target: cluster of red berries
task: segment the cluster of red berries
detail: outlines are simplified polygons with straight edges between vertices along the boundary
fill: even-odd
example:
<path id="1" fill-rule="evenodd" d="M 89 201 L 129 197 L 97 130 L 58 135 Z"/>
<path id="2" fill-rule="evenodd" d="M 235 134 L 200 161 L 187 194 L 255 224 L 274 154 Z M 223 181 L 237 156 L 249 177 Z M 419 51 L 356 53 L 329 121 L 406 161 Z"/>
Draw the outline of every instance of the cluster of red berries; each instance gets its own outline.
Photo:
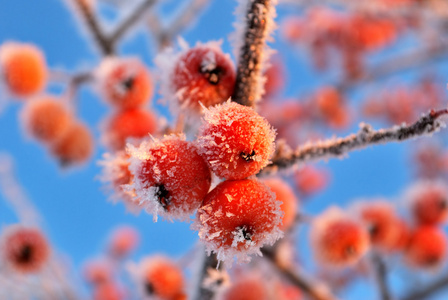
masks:
<path id="1" fill-rule="evenodd" d="M 76 164 L 84 162 L 90 157 L 93 151 L 93 139 L 87 126 L 75 119 L 68 105 L 60 98 L 39 94 L 46 86 L 48 72 L 44 56 L 38 48 L 32 45 L 15 43 L 5 43 L 0 48 L 0 62 L 3 81 L 7 89 L 13 96 L 21 98 L 25 101 L 22 113 L 22 120 L 25 128 L 31 137 L 49 147 L 51 153 L 64 165 Z"/>

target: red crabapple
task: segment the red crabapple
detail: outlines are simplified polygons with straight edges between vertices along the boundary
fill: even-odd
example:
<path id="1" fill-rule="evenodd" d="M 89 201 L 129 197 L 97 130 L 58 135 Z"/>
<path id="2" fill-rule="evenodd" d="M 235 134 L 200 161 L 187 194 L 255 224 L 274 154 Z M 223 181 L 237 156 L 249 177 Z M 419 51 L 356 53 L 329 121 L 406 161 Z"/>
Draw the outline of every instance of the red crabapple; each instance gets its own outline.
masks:
<path id="1" fill-rule="evenodd" d="M 184 276 L 180 267 L 175 264 L 172 260 L 162 256 L 155 256 L 144 259 L 139 265 L 139 280 L 141 283 L 141 292 L 144 299 L 153 298 L 164 300 L 170 300 L 179 299 L 184 293 Z"/>
<path id="2" fill-rule="evenodd" d="M 267 121 L 256 113 L 252 108 L 240 105 L 230 101 L 223 104 L 212 107 L 205 112 L 204 121 L 199 133 L 198 142 L 201 153 L 209 164 L 212 170 L 217 176 L 232 180 L 243 179 L 255 174 L 268 164 L 270 158 L 274 151 L 275 132 Z"/>
<path id="3" fill-rule="evenodd" d="M 105 144 L 111 149 L 115 151 L 120 150 L 124 150 L 127 138 L 135 138 L 139 139 L 155 133 L 157 129 L 157 120 L 155 115 L 150 110 L 136 109 L 128 109 L 130 110 L 117 111 L 106 121 L 104 139 Z"/>
<path id="4" fill-rule="evenodd" d="M 349 122 L 349 116 L 348 109 L 345 104 L 342 96 L 339 91 L 332 87 L 324 87 L 317 92 L 316 97 L 316 103 L 318 110 L 322 116 L 324 120 L 328 122 L 331 127 L 338 128 L 342 128 L 347 126 Z"/>
<path id="5" fill-rule="evenodd" d="M 196 223 L 193 227 L 199 231 L 199 237 L 205 244 L 208 252 L 215 251 L 218 259 L 224 261 L 231 261 L 235 255 L 239 261 L 250 261 L 249 254 L 259 254 L 259 248 L 266 244 L 272 244 L 283 235 L 280 230 L 282 214 L 279 201 L 276 201 L 275 196 L 266 185 L 254 179 L 245 179 L 247 180 L 225 181 L 214 188 L 205 198 L 197 213 Z"/>
<path id="6" fill-rule="evenodd" d="M 300 169 L 295 173 L 295 180 L 296 186 L 300 193 L 305 196 L 309 196 L 314 194 L 324 189 L 328 184 L 330 176 L 326 170 L 322 170 L 318 169 L 313 166 L 307 165 Z"/>
<path id="7" fill-rule="evenodd" d="M 92 154 L 94 145 L 93 138 L 88 127 L 84 123 L 74 122 L 71 126 L 60 139 L 57 140 L 51 147 L 51 151 L 58 159 L 62 166 L 66 166 L 75 164 L 79 164 L 85 162 L 89 159 Z"/>
<path id="8" fill-rule="evenodd" d="M 281 230 L 284 231 L 288 230 L 293 224 L 298 210 L 298 205 L 297 200 L 292 189 L 285 181 L 280 178 L 270 178 L 261 181 L 268 186 L 275 195 L 277 200 L 282 202 L 280 207 L 284 214 L 282 220 Z"/>
<path id="9" fill-rule="evenodd" d="M 48 262 L 50 254 L 50 247 L 44 235 L 38 228 L 26 227 L 19 225 L 15 225 L 6 229 L 2 237 L 1 248 L 0 248 L 3 261 L 14 271 L 21 273 L 32 273 L 40 271 L 47 262 Z"/>
<path id="10" fill-rule="evenodd" d="M 44 56 L 40 49 L 33 45 L 11 42 L 7 42 L 0 46 L 0 69 L 7 88 L 14 94 L 21 97 L 25 97 L 40 92 L 45 86 L 47 79 L 47 68 Z"/>
<path id="11" fill-rule="evenodd" d="M 126 299 L 125 293 L 123 291 L 117 284 L 111 281 L 110 282 L 106 282 L 99 285 L 95 285 L 93 295 L 93 300 L 122 300 Z"/>
<path id="12" fill-rule="evenodd" d="M 254 275 L 250 276 L 245 274 L 245 277 L 239 278 L 230 286 L 226 289 L 222 291 L 218 298 L 220 300 L 268 300 L 272 298 L 269 295 L 269 290 L 267 286 L 267 282 L 258 276 Z"/>
<path id="13" fill-rule="evenodd" d="M 417 268 L 430 268 L 439 266 L 445 259 L 447 254 L 447 241 L 446 236 L 443 230 L 437 227 L 431 226 L 420 226 L 412 232 L 408 246 L 405 253 L 407 262 L 411 265 Z"/>
<path id="14" fill-rule="evenodd" d="M 432 181 L 426 181 L 422 182 L 418 182 L 408 190 L 405 196 L 407 201 L 409 201 L 411 213 L 413 218 L 418 224 L 425 225 L 434 225 L 444 223 L 448 217 L 448 190 L 444 182 Z"/>
<path id="15" fill-rule="evenodd" d="M 314 250 L 315 257 L 321 264 L 338 267 L 339 266 L 344 266 L 356 263 L 366 252 L 369 246 L 369 236 L 367 231 L 360 222 L 343 213 L 340 209 L 333 207 L 324 212 L 313 221 L 310 234 L 311 240 L 311 244 Z"/>
<path id="16" fill-rule="evenodd" d="M 62 101 L 50 96 L 45 96 L 27 101 L 23 108 L 21 116 L 25 127 L 28 133 L 34 138 L 40 141 L 48 143 L 54 142 L 64 135 L 71 125 L 72 121 L 72 115 Z"/>
<path id="17" fill-rule="evenodd" d="M 166 136 L 161 140 L 143 141 L 138 149 L 129 144 L 128 152 L 131 156 L 131 164 L 130 168 L 131 172 L 134 177 L 134 182 L 129 186 L 136 191 L 136 196 L 145 207 L 147 212 L 153 214 L 156 221 L 158 214 L 169 219 L 179 219 L 186 220 L 200 205 L 203 199 L 209 190 L 211 182 L 211 173 L 209 167 L 202 157 L 198 154 L 196 145 L 191 142 L 185 141 L 185 136 L 178 136 L 172 135 Z"/>
<path id="18" fill-rule="evenodd" d="M 113 276 L 112 265 L 106 261 L 99 260 L 97 261 L 91 261 L 85 264 L 83 268 L 83 276 L 84 280 L 93 285 L 99 285 L 111 281 Z"/>
<path id="19" fill-rule="evenodd" d="M 149 102 L 153 92 L 153 84 L 149 72 L 141 61 L 136 58 L 106 58 L 101 64 L 98 70 L 98 80 L 99 78 L 102 93 L 106 101 L 110 104 L 120 109 L 129 109 L 141 107 Z"/>
<path id="20" fill-rule="evenodd" d="M 162 72 L 166 72 L 162 82 L 162 93 L 166 99 L 172 103 L 171 107 L 176 111 L 180 109 L 187 108 L 191 111 L 200 111 L 200 104 L 207 107 L 221 103 L 229 99 L 233 92 L 236 76 L 234 66 L 228 54 L 223 54 L 220 44 L 211 42 L 206 44 L 198 44 L 193 48 L 184 50 L 183 52 L 173 57 L 168 54 L 164 54 L 158 57 L 156 61 Z"/>
<path id="21" fill-rule="evenodd" d="M 109 253 L 114 257 L 118 258 L 122 258 L 130 254 L 137 246 L 139 242 L 139 234 L 136 229 L 130 226 L 120 226 L 113 231 L 110 238 L 108 246 Z"/>

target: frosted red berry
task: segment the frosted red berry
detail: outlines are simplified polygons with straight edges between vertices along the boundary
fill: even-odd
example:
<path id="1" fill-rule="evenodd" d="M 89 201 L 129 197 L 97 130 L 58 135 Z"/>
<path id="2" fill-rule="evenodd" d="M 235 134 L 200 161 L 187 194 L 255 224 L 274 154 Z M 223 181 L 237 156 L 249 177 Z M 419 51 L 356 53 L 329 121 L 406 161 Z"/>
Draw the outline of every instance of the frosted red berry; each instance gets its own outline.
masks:
<path id="1" fill-rule="evenodd" d="M 32 95 L 41 91 L 45 86 L 47 79 L 47 68 L 44 56 L 40 49 L 33 45 L 12 42 L 8 42 L 0 46 L 0 65 L 3 79 L 10 92 L 17 96 L 24 97 Z"/>
<path id="2" fill-rule="evenodd" d="M 113 256 L 117 258 L 122 258 L 129 255 L 138 245 L 140 239 L 139 234 L 136 229 L 130 226 L 121 226 L 117 228 L 112 232 L 108 245 L 109 253 Z"/>
<path id="3" fill-rule="evenodd" d="M 49 260 L 50 252 L 50 247 L 46 238 L 40 230 L 32 227 L 16 226 L 12 226 L 5 231 L 3 237 L 2 236 L 1 251 L 2 259 L 13 271 L 21 273 L 34 273 L 40 271 Z"/>
<path id="4" fill-rule="evenodd" d="M 58 139 L 63 136 L 70 127 L 72 122 L 72 115 L 62 101 L 50 96 L 44 96 L 46 97 L 37 98 L 26 102 L 21 115 L 26 131 L 34 138 L 42 142 L 49 143 L 55 142 Z"/>
<path id="5" fill-rule="evenodd" d="M 232 180 L 243 179 L 255 174 L 268 164 L 269 160 L 273 153 L 275 148 L 274 142 L 275 138 L 275 132 L 268 122 L 256 113 L 252 108 L 244 106 L 230 102 L 210 108 L 205 114 L 204 122 L 200 130 L 198 141 L 201 153 L 209 164 L 212 170 L 217 176 Z"/>
<path id="6" fill-rule="evenodd" d="M 406 255 L 406 261 L 412 266 L 419 268 L 431 268 L 439 266 L 446 258 L 447 252 L 447 239 L 445 234 L 442 229 L 434 226 L 421 226 L 413 231 L 410 237 L 409 244 L 406 250 L 405 257 Z"/>
<path id="7" fill-rule="evenodd" d="M 78 122 L 74 122 L 61 138 L 56 141 L 51 147 L 51 150 L 54 156 L 58 159 L 62 166 L 67 166 L 76 164 L 80 164 L 85 162 L 92 156 L 94 144 L 92 135 L 89 129 L 85 124 Z"/>
<path id="8" fill-rule="evenodd" d="M 434 225 L 444 223 L 448 217 L 448 190 L 444 182 L 434 182 L 428 181 L 426 182 L 419 182 L 409 189 L 405 197 L 406 197 L 410 204 L 411 213 L 416 223 L 423 225 Z"/>
<path id="9" fill-rule="evenodd" d="M 358 221 L 345 214 L 337 208 L 331 208 L 316 218 L 313 222 L 310 234 L 312 247 L 313 247 L 315 256 L 320 264 L 332 266 L 344 266 L 356 263 L 366 252 L 369 246 L 369 236 L 367 231 L 362 224 Z"/>
<path id="10" fill-rule="evenodd" d="M 130 110 L 118 111 L 111 116 L 106 122 L 104 136 L 104 142 L 109 148 L 115 151 L 120 150 L 124 150 L 127 139 L 131 138 L 140 139 L 156 132 L 157 128 L 157 118 L 152 111 L 140 109 L 128 109 Z"/>
<path id="11" fill-rule="evenodd" d="M 255 275 L 246 275 L 245 277 L 239 278 L 233 282 L 231 286 L 224 290 L 218 297 L 219 300 L 267 300 L 271 299 L 269 295 L 269 290 L 267 286 L 267 282 L 261 278 Z"/>
<path id="12" fill-rule="evenodd" d="M 281 229 L 284 231 L 288 230 L 294 223 L 294 221 L 298 212 L 298 201 L 292 189 L 285 181 L 280 178 L 272 178 L 261 181 L 268 186 L 275 195 L 278 201 L 282 202 L 280 207 L 284 214 L 282 218 L 282 222 Z"/>
<path id="13" fill-rule="evenodd" d="M 148 103 L 153 93 L 153 84 L 149 72 L 141 61 L 135 58 L 129 58 L 125 59 L 121 58 L 107 58 L 101 64 L 98 71 L 98 75 L 100 82 L 102 94 L 106 101 L 115 107 L 122 109 L 138 108 Z"/>
<path id="14" fill-rule="evenodd" d="M 200 110 L 200 103 L 207 107 L 226 101 L 232 95 L 235 83 L 235 70 L 229 55 L 223 53 L 218 45 L 210 44 L 203 44 L 187 50 L 180 55 L 175 62 L 169 78 L 169 83 L 180 107 L 198 111 Z"/>
<path id="15" fill-rule="evenodd" d="M 127 298 L 123 290 L 115 283 L 111 281 L 94 286 L 94 290 L 93 295 L 93 300 L 123 300 Z"/>
<path id="16" fill-rule="evenodd" d="M 275 196 L 266 185 L 257 180 L 245 179 L 247 180 L 224 181 L 212 190 L 205 198 L 197 213 L 197 219 L 194 227 L 199 231 L 199 237 L 205 244 L 208 250 L 216 253 L 219 260 L 230 261 L 235 256 L 242 261 L 251 259 L 248 255 L 258 253 L 261 246 L 273 243 L 283 235 L 280 230 L 282 214 L 279 201 L 276 201 Z"/>
<path id="17" fill-rule="evenodd" d="M 209 167 L 202 157 L 198 154 L 196 145 L 191 142 L 185 141 L 185 137 L 174 136 L 167 136 L 161 140 L 155 140 L 147 142 L 143 142 L 138 149 L 132 148 L 127 149 L 132 158 L 130 170 L 134 177 L 134 181 L 131 186 L 135 189 L 137 196 L 147 212 L 153 214 L 155 218 L 159 215 L 163 216 L 169 219 L 180 219 L 185 220 L 199 207 L 203 199 L 209 190 L 211 182 L 211 173 Z"/>

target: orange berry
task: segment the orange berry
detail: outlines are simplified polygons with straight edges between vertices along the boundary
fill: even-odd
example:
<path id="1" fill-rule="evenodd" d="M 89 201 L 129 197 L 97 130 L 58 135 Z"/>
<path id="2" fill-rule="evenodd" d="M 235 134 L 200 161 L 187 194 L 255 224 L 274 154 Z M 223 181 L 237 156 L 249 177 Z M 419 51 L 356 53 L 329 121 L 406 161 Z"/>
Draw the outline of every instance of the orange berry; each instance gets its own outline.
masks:
<path id="1" fill-rule="evenodd" d="M 324 189 L 328 185 L 329 177 L 328 173 L 324 170 L 320 170 L 312 166 L 305 166 L 298 170 L 295 174 L 295 180 L 296 186 L 300 193 L 304 195 L 304 196 L 308 196 L 316 193 Z"/>
<path id="2" fill-rule="evenodd" d="M 277 200 L 282 202 L 280 207 L 284 214 L 282 220 L 281 230 L 284 231 L 288 230 L 293 224 L 298 211 L 298 204 L 294 192 L 290 186 L 286 182 L 280 178 L 272 178 L 268 179 L 262 180 L 263 183 L 268 186 L 275 195 Z"/>
<path id="3" fill-rule="evenodd" d="M 86 162 L 91 156 L 93 152 L 93 138 L 87 126 L 79 122 L 75 122 L 65 133 L 62 137 L 53 144 L 51 150 L 53 154 L 57 157 L 62 166 L 64 166 Z"/>
<path id="4" fill-rule="evenodd" d="M 231 261 L 235 255 L 239 260 L 246 261 L 250 260 L 249 254 L 259 253 L 259 249 L 265 244 L 272 244 L 283 235 L 280 229 L 282 214 L 279 201 L 276 201 L 275 196 L 266 185 L 256 180 L 247 180 L 225 181 L 217 186 L 207 195 L 198 211 L 195 227 L 199 232 L 200 239 L 205 243 L 207 250 L 216 252 L 219 260 Z"/>
<path id="5" fill-rule="evenodd" d="M 341 95 L 335 88 L 329 87 L 323 87 L 316 95 L 316 103 L 319 111 L 322 115 L 324 119 L 328 122 L 330 126 L 337 128 L 342 128 L 347 126 L 349 122 L 349 117 L 347 108 Z"/>
<path id="6" fill-rule="evenodd" d="M 23 108 L 22 115 L 23 122 L 26 129 L 32 137 L 42 142 L 50 143 L 54 142 L 65 134 L 71 125 L 72 119 L 72 115 L 62 102 L 50 96 L 34 99 L 27 101 Z"/>
<path id="7" fill-rule="evenodd" d="M 136 229 L 130 226 L 120 226 L 113 231 L 108 245 L 109 252 L 115 257 L 122 258 L 130 254 L 137 246 L 139 242 L 139 235 Z"/>
<path id="8" fill-rule="evenodd" d="M 0 66 L 4 81 L 8 89 L 14 94 L 21 97 L 25 97 L 40 92 L 45 86 L 47 79 L 47 68 L 44 55 L 35 45 L 9 42 L 0 46 Z"/>
<path id="9" fill-rule="evenodd" d="M 178 219 L 187 220 L 190 215 L 199 207 L 203 199 L 209 190 L 211 182 L 211 173 L 207 164 L 204 160 L 197 152 L 197 147 L 191 142 L 186 141 L 184 136 L 180 137 L 174 136 L 166 136 L 161 140 L 155 140 L 147 142 L 142 142 L 139 148 L 129 147 L 127 152 L 132 156 L 130 169 L 134 177 L 134 181 L 131 186 L 136 191 L 136 196 L 145 207 L 147 212 L 153 214 L 156 221 L 158 215 L 171 219 Z"/>
<path id="10" fill-rule="evenodd" d="M 4 262 L 13 270 L 20 273 L 32 273 L 40 271 L 49 260 L 50 252 L 50 247 L 44 235 L 38 228 L 26 227 L 19 225 L 14 225 L 6 229 L 2 237 L 1 250 Z"/>
<path id="11" fill-rule="evenodd" d="M 98 71 L 98 75 L 100 82 L 102 92 L 106 101 L 112 105 L 120 109 L 129 109 L 141 107 L 149 102 L 153 92 L 153 86 L 149 72 L 141 61 L 136 58 L 106 58 L 101 64 Z"/>
<path id="12" fill-rule="evenodd" d="M 255 174 L 268 164 L 270 158 L 274 151 L 275 132 L 267 121 L 256 113 L 252 108 L 240 105 L 233 102 L 228 102 L 211 108 L 205 114 L 204 119 L 204 123 L 200 130 L 198 141 L 201 153 L 208 162 L 212 170 L 217 176 L 232 180 L 243 179 Z"/>
<path id="13" fill-rule="evenodd" d="M 312 246 L 317 260 L 322 264 L 336 266 L 344 266 L 356 263 L 366 252 L 369 246 L 369 236 L 363 225 L 356 220 L 345 214 L 337 208 L 331 208 L 316 218 L 312 224 L 312 228 L 310 233 Z"/>
<path id="14" fill-rule="evenodd" d="M 405 253 L 407 262 L 412 266 L 419 268 L 430 268 L 439 266 L 446 258 L 447 250 L 447 240 L 444 232 L 437 227 L 429 226 L 421 226 L 413 231 L 410 237 L 410 241 Z"/>
<path id="15" fill-rule="evenodd" d="M 112 266 L 105 261 L 91 261 L 86 264 L 83 269 L 83 278 L 89 283 L 95 285 L 99 285 L 108 282 L 112 281 Z"/>
<path id="16" fill-rule="evenodd" d="M 109 148 L 115 151 L 124 149 L 126 145 L 126 140 L 129 138 L 134 138 L 139 139 L 155 133 L 157 129 L 157 118 L 151 111 L 140 109 L 128 109 L 130 110 L 118 111 L 108 119 L 106 123 L 104 137 L 104 141 Z"/>
<path id="17" fill-rule="evenodd" d="M 238 278 L 231 286 L 224 290 L 218 299 L 221 300 L 270 300 L 268 287 L 266 282 L 257 276 L 247 276 L 247 275 L 242 278 Z"/>
<path id="18" fill-rule="evenodd" d="M 167 258 L 159 256 L 155 256 L 144 260 L 141 265 L 141 274 L 143 282 L 143 293 L 144 297 L 154 297 L 163 300 L 171 300 L 176 299 L 182 295 L 183 295 L 184 283 L 184 277 L 182 271 L 174 262 Z"/>
<path id="19" fill-rule="evenodd" d="M 111 282 L 105 282 L 105 283 L 98 285 L 95 286 L 93 296 L 93 300 L 122 300 L 126 299 L 125 295 L 121 288 L 115 283 Z"/>

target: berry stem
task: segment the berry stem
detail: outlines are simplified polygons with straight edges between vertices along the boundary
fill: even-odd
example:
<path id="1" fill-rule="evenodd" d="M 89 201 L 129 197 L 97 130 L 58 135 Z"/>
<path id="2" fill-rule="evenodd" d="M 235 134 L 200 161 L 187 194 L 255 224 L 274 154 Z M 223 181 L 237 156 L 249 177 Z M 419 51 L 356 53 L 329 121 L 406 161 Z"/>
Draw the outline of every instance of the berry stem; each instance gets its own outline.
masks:
<path id="1" fill-rule="evenodd" d="M 379 253 L 372 251 L 371 256 L 371 258 L 372 270 L 376 279 L 378 286 L 378 287 L 380 294 L 380 299 L 385 300 L 392 300 L 393 298 L 390 292 L 387 282 L 387 268 L 385 263 Z"/>
<path id="2" fill-rule="evenodd" d="M 245 21 L 246 25 L 243 38 L 244 39 L 242 47 L 238 50 L 240 51 L 237 69 L 237 74 L 234 92 L 232 98 L 234 102 L 247 106 L 253 106 L 261 97 L 261 85 L 262 71 L 261 67 L 264 59 L 264 52 L 266 44 L 266 39 L 269 32 L 270 22 L 273 22 L 271 18 L 271 13 L 274 9 L 274 0 L 248 0 L 248 8 Z"/>
<path id="3" fill-rule="evenodd" d="M 442 276 L 438 279 L 430 283 L 426 286 L 422 288 L 417 290 L 413 290 L 407 295 L 399 299 L 402 300 L 422 300 L 427 299 L 432 295 L 444 289 L 448 288 L 448 274 L 444 274 L 446 275 Z"/>
<path id="4" fill-rule="evenodd" d="M 357 134 L 353 134 L 343 138 L 334 138 L 304 145 L 293 151 L 285 151 L 283 147 L 279 147 L 282 151 L 276 153 L 270 164 L 262 170 L 259 174 L 266 174 L 274 172 L 278 170 L 287 169 L 300 163 L 321 160 L 327 160 L 331 158 L 342 158 L 351 151 L 365 148 L 371 145 L 382 144 L 393 142 L 399 142 L 424 136 L 430 135 L 440 130 L 445 124 L 438 119 L 448 113 L 448 109 L 442 109 L 435 111 L 433 110 L 423 116 L 411 125 L 394 126 L 390 128 L 386 129 L 373 130 L 370 125 L 363 123 L 360 124 L 360 130 Z"/>

